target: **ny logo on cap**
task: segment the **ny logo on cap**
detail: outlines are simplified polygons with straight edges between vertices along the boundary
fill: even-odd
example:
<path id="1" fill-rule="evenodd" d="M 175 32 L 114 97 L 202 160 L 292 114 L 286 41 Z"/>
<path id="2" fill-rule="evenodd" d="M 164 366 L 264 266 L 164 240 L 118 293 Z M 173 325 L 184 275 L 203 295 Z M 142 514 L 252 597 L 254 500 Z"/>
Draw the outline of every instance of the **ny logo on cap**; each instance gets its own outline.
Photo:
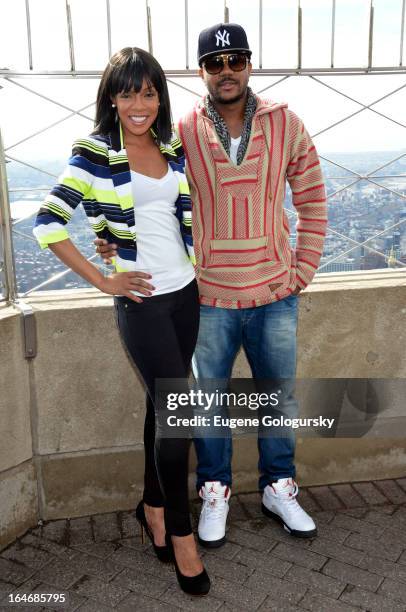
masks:
<path id="1" fill-rule="evenodd" d="M 220 30 L 219 29 L 215 35 L 216 37 L 216 46 L 220 46 L 220 42 L 222 47 L 225 47 L 226 45 L 230 45 L 230 33 L 225 29 L 224 28 L 222 34 Z"/>

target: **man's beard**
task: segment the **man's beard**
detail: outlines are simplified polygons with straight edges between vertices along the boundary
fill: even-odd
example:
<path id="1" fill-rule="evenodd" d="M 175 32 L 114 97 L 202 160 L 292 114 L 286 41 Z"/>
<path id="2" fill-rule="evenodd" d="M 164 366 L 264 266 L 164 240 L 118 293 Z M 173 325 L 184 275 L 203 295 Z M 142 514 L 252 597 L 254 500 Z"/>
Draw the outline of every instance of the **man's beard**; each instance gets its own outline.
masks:
<path id="1" fill-rule="evenodd" d="M 229 105 L 235 103 L 239 101 L 244 97 L 245 93 L 246 92 L 242 92 L 242 93 L 233 98 L 228 99 L 224 99 L 221 97 L 215 97 L 214 100 L 216 102 L 225 105 Z"/>
<path id="2" fill-rule="evenodd" d="M 210 91 L 210 97 L 212 101 L 219 104 L 228 105 L 233 104 L 239 101 L 245 97 L 247 92 L 247 87 L 245 87 L 242 91 L 232 98 L 223 98 L 220 93 L 218 95 L 217 90 Z"/>

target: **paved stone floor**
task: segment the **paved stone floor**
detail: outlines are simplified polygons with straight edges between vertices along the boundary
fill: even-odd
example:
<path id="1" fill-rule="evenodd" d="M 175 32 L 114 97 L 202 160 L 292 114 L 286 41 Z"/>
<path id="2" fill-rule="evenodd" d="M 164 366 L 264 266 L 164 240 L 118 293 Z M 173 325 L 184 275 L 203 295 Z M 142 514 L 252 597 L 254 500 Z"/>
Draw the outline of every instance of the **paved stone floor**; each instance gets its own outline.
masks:
<path id="1" fill-rule="evenodd" d="M 0 611 L 22 609 L 9 604 L 9 595 L 69 592 L 69 604 L 62 607 L 25 606 L 25 610 L 59 609 L 86 612 L 128 611 L 221 610 L 264 610 L 286 612 L 301 610 L 329 612 L 366 610 L 376 612 L 406 611 L 406 478 L 401 479 L 315 487 L 300 490 L 300 500 L 306 510 L 311 512 L 318 524 L 319 536 L 311 540 L 300 540 L 290 536 L 260 513 L 260 499 L 257 493 L 235 495 L 232 499 L 227 544 L 214 552 L 201 551 L 212 580 L 210 595 L 204 598 L 192 598 L 184 595 L 178 588 L 173 567 L 158 563 L 150 546 L 141 544 L 138 527 L 132 512 L 121 512 L 69 520 L 52 521 L 31 530 L 0 553 Z M 195 523 L 199 507 L 197 500 L 191 504 Z"/>

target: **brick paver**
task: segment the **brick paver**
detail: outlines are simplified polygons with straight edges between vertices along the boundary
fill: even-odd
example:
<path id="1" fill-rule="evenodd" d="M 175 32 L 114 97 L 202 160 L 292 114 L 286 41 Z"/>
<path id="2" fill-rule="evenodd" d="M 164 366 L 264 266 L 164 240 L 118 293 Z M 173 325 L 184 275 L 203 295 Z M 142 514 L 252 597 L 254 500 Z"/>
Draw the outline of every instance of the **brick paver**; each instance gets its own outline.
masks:
<path id="1" fill-rule="evenodd" d="M 339 484 L 330 486 L 330 488 L 333 492 L 340 500 L 345 508 L 352 508 L 366 506 L 366 503 L 362 496 L 358 493 L 356 489 L 349 484 Z"/>
<path id="2" fill-rule="evenodd" d="M 350 530 L 340 528 L 335 525 L 331 525 L 327 523 L 320 522 L 320 521 L 315 513 L 314 519 L 317 523 L 318 527 L 318 536 L 328 540 L 331 540 L 336 543 L 343 543 L 350 534 Z"/>
<path id="3" fill-rule="evenodd" d="M 385 578 L 382 583 L 378 591 L 380 593 L 402 602 L 406 605 L 406 584 L 389 578 Z"/>
<path id="4" fill-rule="evenodd" d="M 340 601 L 348 602 L 357 606 L 363 610 L 367 610 L 369 612 L 404 612 L 406 608 L 401 604 L 387 597 L 349 585 L 344 593 L 340 596 Z"/>
<path id="5" fill-rule="evenodd" d="M 311 569 L 319 570 L 324 565 L 328 558 L 318 553 L 311 552 L 305 549 L 299 549 L 293 545 L 289 545 L 284 543 L 279 543 L 272 552 L 275 555 L 286 561 Z"/>
<path id="6" fill-rule="evenodd" d="M 399 563 L 395 563 L 375 557 L 372 555 L 366 555 L 359 564 L 360 567 L 376 574 L 397 580 L 406 584 L 406 567 Z"/>
<path id="7" fill-rule="evenodd" d="M 141 544 L 138 526 L 132 511 L 40 523 L 0 553 L 0 612 L 54 610 L 89 612 L 130 612 L 137 611 L 158 612 L 193 611 L 226 612 L 230 610 L 288 612 L 300 611 L 323 612 L 406 612 L 406 477 L 401 479 L 313 487 L 301 490 L 299 499 L 304 508 L 313 516 L 318 526 L 318 537 L 309 540 L 293 538 L 278 525 L 261 515 L 260 496 L 253 491 L 234 496 L 230 513 L 227 545 L 217 550 L 201 550 L 202 558 L 212 580 L 212 588 L 207 598 L 188 597 L 178 588 L 173 564 L 161 564 L 156 558 L 150 543 Z M 61 591 L 69 593 L 69 606 L 53 609 L 51 604 L 18 608 L 8 606 L 9 595 L 56 593 Z M 192 507 L 195 525 L 199 510 L 199 500 L 192 500 Z"/>
<path id="8" fill-rule="evenodd" d="M 360 483 L 354 483 L 353 486 L 356 491 L 363 497 L 367 504 L 371 505 L 384 503 L 388 501 L 382 493 L 376 488 L 372 482 L 364 482 Z"/>
<path id="9" fill-rule="evenodd" d="M 402 478 L 400 479 L 396 479 L 396 483 L 406 492 L 406 478 Z"/>
<path id="10" fill-rule="evenodd" d="M 84 517 L 70 520 L 68 528 L 68 534 L 67 538 L 69 542 L 69 545 L 74 545 L 80 543 L 92 542 L 95 541 L 92 526 L 92 522 L 90 519 L 93 517 Z"/>
<path id="11" fill-rule="evenodd" d="M 67 544 L 67 535 L 69 527 L 68 521 L 64 519 L 52 521 L 44 524 L 41 523 L 37 528 L 30 531 L 34 534 L 40 537 L 44 537 L 46 540 L 56 542 L 62 545 Z"/>
<path id="12" fill-rule="evenodd" d="M 121 537 L 121 531 L 119 523 L 119 517 L 117 513 L 112 514 L 99 515 L 92 517 L 92 521 L 93 531 L 95 542 L 115 541 Z"/>
<path id="13" fill-rule="evenodd" d="M 332 559 L 331 558 L 323 568 L 323 573 L 329 576 L 336 578 L 342 582 L 368 589 L 375 592 L 383 581 L 382 577 L 362 569 L 357 568 L 348 564 Z"/>
<path id="14" fill-rule="evenodd" d="M 284 580 L 265 573 L 260 570 L 256 570 L 249 578 L 243 586 L 256 593 L 263 593 L 284 598 L 287 604 L 295 604 L 303 597 L 306 592 L 306 586 L 298 583 L 292 589 L 292 584 Z"/>
<path id="15" fill-rule="evenodd" d="M 337 543 L 331 540 L 326 539 L 321 536 L 314 539 L 310 548 L 311 551 L 343 562 L 355 565 L 359 565 L 365 553 Z"/>
<path id="16" fill-rule="evenodd" d="M 342 602 L 343 601 L 335 600 L 322 594 L 308 592 L 301 601 L 301 607 L 312 612 L 359 612 L 359 607 L 354 607 Z"/>
<path id="17" fill-rule="evenodd" d="M 261 569 L 261 571 L 269 573 L 278 577 L 283 577 L 292 564 L 277 557 L 276 557 L 271 553 L 264 553 L 243 548 L 233 559 L 236 562 L 253 569 Z"/>
<path id="18" fill-rule="evenodd" d="M 393 480 L 382 480 L 375 483 L 376 487 L 394 504 L 406 502 L 406 492 Z"/>
<path id="19" fill-rule="evenodd" d="M 382 540 L 374 539 L 374 536 L 367 536 L 356 533 L 352 533 L 346 540 L 346 545 L 355 549 L 366 552 L 387 560 L 396 561 L 400 556 L 406 547 L 400 543 L 399 544 Z"/>
<path id="20" fill-rule="evenodd" d="M 326 486 L 320 486 L 316 487 L 310 487 L 309 491 L 323 510 L 335 510 L 345 508 L 344 504 L 342 502 L 339 497 L 337 497 L 331 488 Z"/>

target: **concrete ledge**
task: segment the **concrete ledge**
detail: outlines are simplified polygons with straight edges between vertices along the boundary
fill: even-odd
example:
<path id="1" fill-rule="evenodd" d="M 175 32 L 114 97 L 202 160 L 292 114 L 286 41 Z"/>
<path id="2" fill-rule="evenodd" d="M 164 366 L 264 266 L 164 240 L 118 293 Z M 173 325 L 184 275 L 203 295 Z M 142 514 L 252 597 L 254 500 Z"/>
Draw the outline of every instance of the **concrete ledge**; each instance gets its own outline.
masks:
<path id="1" fill-rule="evenodd" d="M 346 274 L 334 274 L 318 275 L 315 280 L 301 296 L 298 335 L 298 378 L 334 378 L 338 377 L 406 378 L 406 357 L 404 348 L 406 321 L 406 268 L 405 271 L 388 270 L 384 271 L 370 271 L 366 273 L 353 272 Z"/>
<path id="2" fill-rule="evenodd" d="M 85 515 L 133 509 L 142 494 L 144 461 L 143 446 L 125 449 L 97 449 L 91 452 L 63 453 L 39 458 L 40 471 L 41 518 L 47 520 L 78 517 Z M 298 479 L 301 486 L 325 485 L 348 482 L 347 475 L 351 474 L 351 482 L 365 481 L 372 472 L 377 479 L 405 477 L 406 454 L 406 439 L 323 439 L 298 437 L 296 459 Z M 236 437 L 233 446 L 233 492 L 243 493 L 257 489 L 258 483 L 256 439 Z M 193 446 L 191 450 L 189 489 L 192 498 L 196 496 L 195 481 L 196 458 Z"/>
<path id="3" fill-rule="evenodd" d="M 32 447 L 30 417 L 30 403 L 29 370 L 28 362 L 24 359 L 20 316 L 13 307 L 1 307 L 0 312 L 0 429 L 1 434 L 0 455 L 0 472 L 23 462 L 32 457 Z"/>
<path id="4" fill-rule="evenodd" d="M 34 303 L 38 337 L 38 354 L 33 363 L 38 416 L 37 441 L 39 455 L 63 452 L 83 451 L 99 447 L 111 447 L 124 446 L 142 440 L 144 392 L 120 342 L 111 299 L 98 300 L 93 297 L 85 297 L 81 299 L 51 301 L 49 305 L 45 302 Z"/>
<path id="5" fill-rule="evenodd" d="M 77 453 L 70 455 L 63 454 L 40 458 L 42 475 L 41 488 L 43 511 L 42 519 L 50 519 L 77 517 L 93 513 L 100 513 L 118 510 L 128 510 L 134 507 L 142 494 L 143 482 L 144 458 L 143 447 L 132 450 L 112 451 L 104 453 Z"/>
<path id="6" fill-rule="evenodd" d="M 37 481 L 34 466 L 31 460 L 16 467 L 0 473 L 0 499 L 1 503 L 0 512 L 0 549 L 1 549 L 23 533 L 29 528 L 36 524 L 38 519 Z"/>
<path id="7" fill-rule="evenodd" d="M 326 439 L 297 437 L 296 461 L 297 479 L 300 486 L 323 485 L 367 480 L 372 473 L 376 479 L 401 478 L 406 475 L 406 439 L 372 439 L 352 438 Z M 233 467 L 233 491 L 241 493 L 258 489 L 258 456 L 256 448 L 256 441 L 252 438 L 242 438 L 234 440 Z"/>
<path id="8" fill-rule="evenodd" d="M 121 344 L 115 324 L 112 299 L 94 290 L 38 292 L 27 299 L 34 309 L 38 334 L 38 355 L 30 364 L 23 358 L 20 317 L 12 307 L 0 307 L 0 346 L 2 390 L 1 405 L 2 432 L 7 432 L 0 454 L 2 505 L 0 509 L 3 539 L 10 541 L 38 517 L 52 519 L 132 508 L 142 489 L 143 472 L 142 439 L 144 412 L 144 392 Z M 406 306 L 406 273 L 401 269 L 340 274 L 318 275 L 310 287 L 299 297 L 298 378 L 406 378 L 405 336 Z M 298 480 L 304 485 L 312 485 L 406 476 L 406 436 L 388 439 L 376 438 L 332 439 L 308 438 L 298 440 L 297 459 Z M 236 440 L 234 452 L 234 491 L 253 490 L 257 485 L 257 443 L 252 439 Z M 234 377 L 251 377 L 244 355 L 239 354 L 233 373 Z M 32 456 L 37 469 L 39 496 L 37 501 L 33 465 L 27 462 Z M 2 501 L 9 490 L 11 499 L 18 500 L 19 514 L 14 518 L 16 502 Z M 194 490 L 193 470 L 195 462 L 192 452 L 190 484 Z"/>

